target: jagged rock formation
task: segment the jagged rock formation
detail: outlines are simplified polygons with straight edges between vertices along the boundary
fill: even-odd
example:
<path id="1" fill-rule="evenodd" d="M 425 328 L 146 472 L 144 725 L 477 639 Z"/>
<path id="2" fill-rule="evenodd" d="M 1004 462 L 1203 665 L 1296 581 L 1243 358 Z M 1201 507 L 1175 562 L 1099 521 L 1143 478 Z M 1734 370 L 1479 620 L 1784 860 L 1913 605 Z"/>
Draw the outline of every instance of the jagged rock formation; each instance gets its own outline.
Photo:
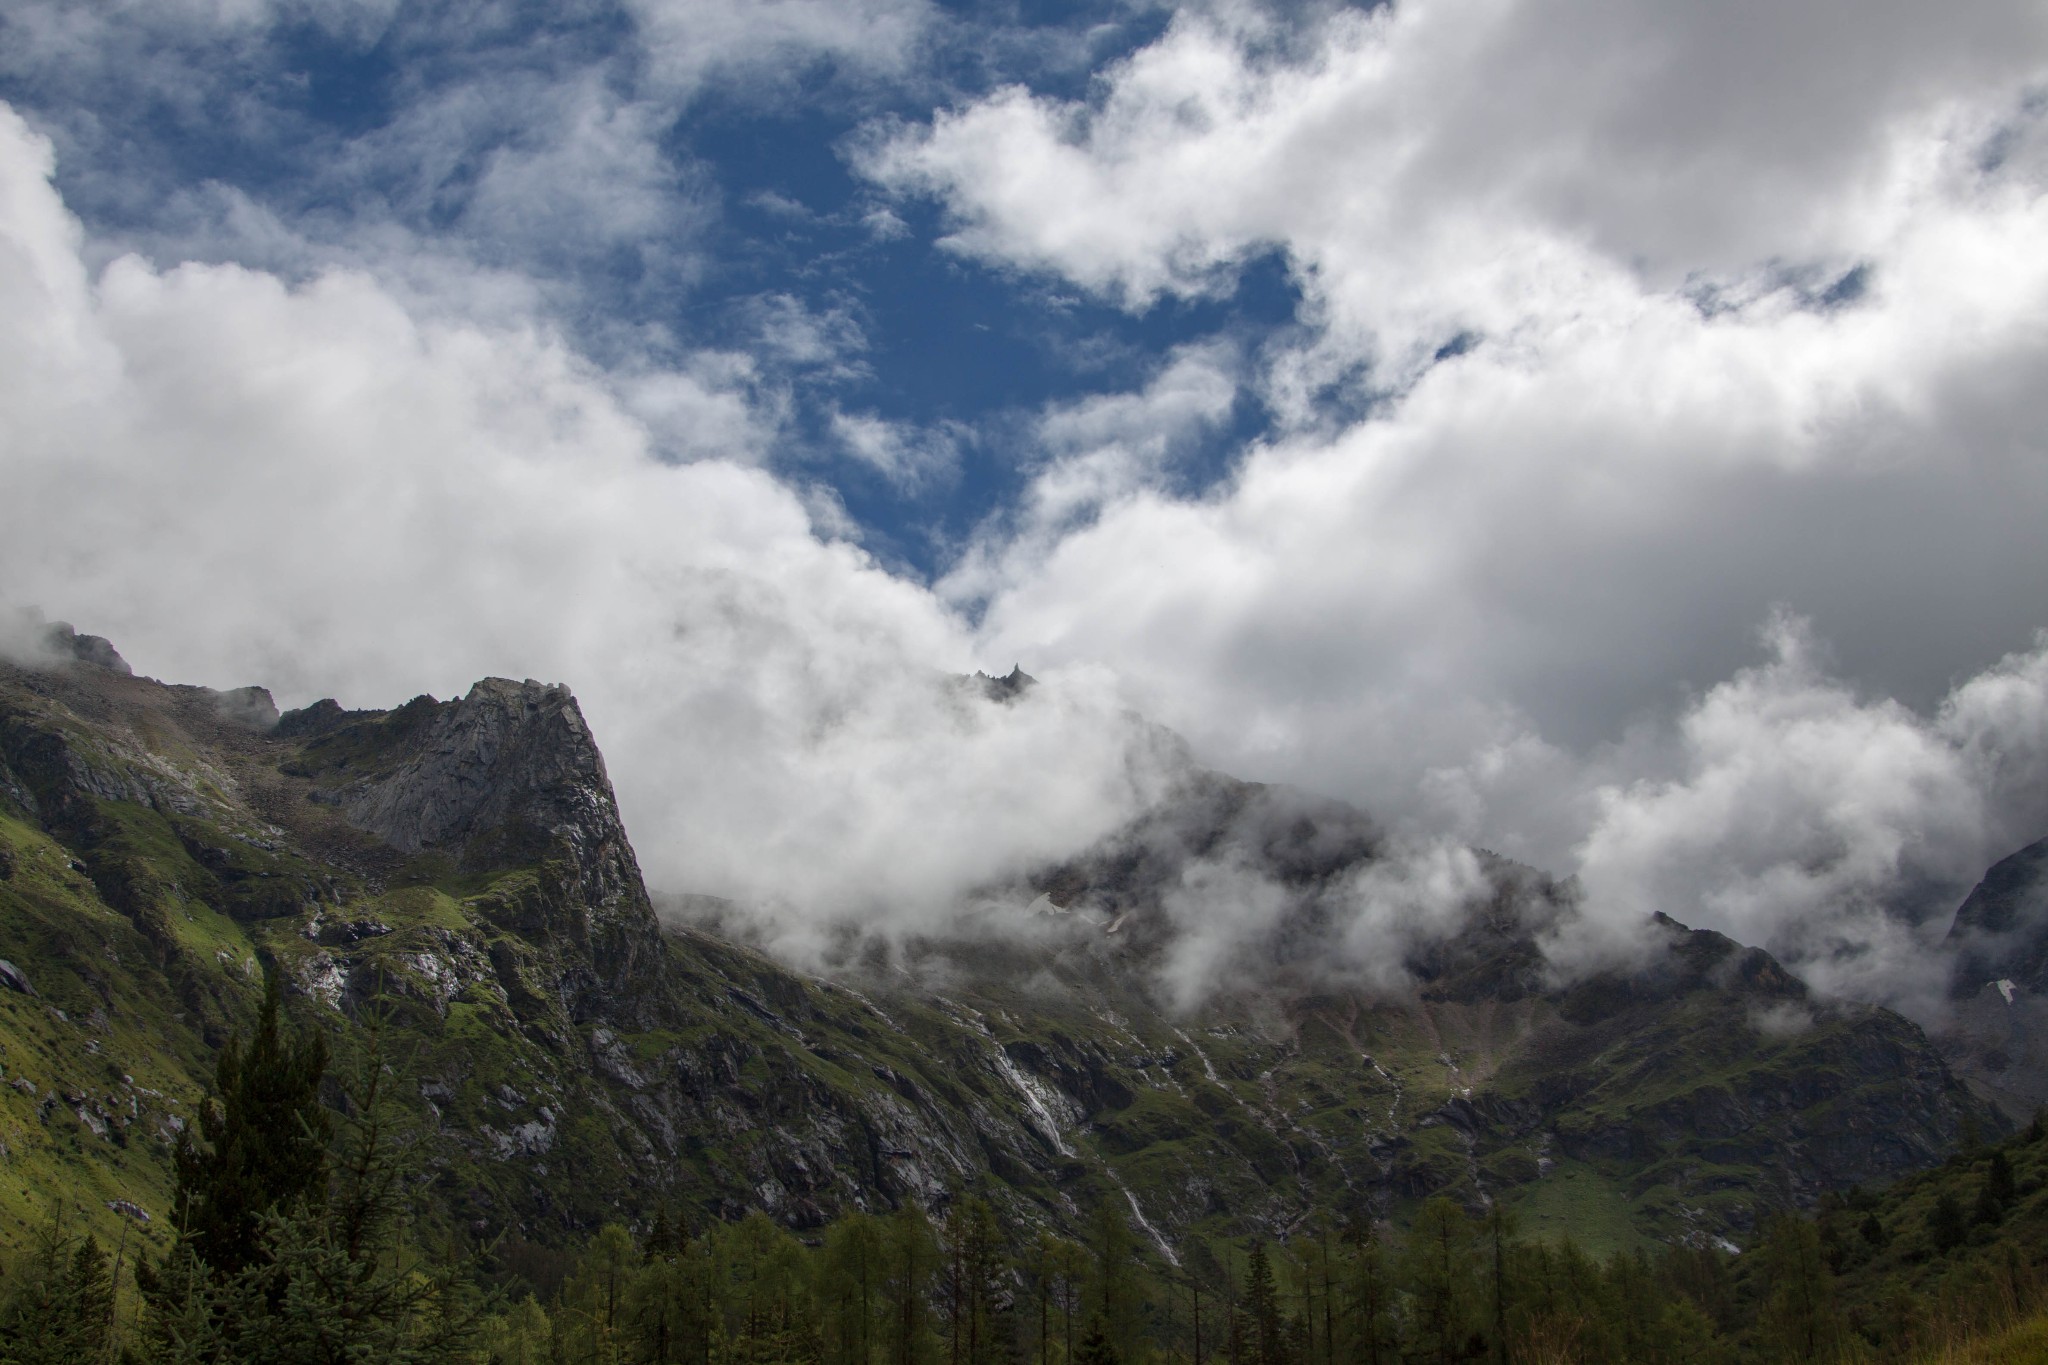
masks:
<path id="1" fill-rule="evenodd" d="M 1958 952 L 1951 994 L 1963 999 L 2002 979 L 2035 994 L 2048 993 L 2048 840 L 2043 838 L 1994 864 L 1959 907 L 1947 936 Z"/>
<path id="2" fill-rule="evenodd" d="M 1955 953 L 1950 988 L 1955 1016 L 1938 1040 L 1955 1068 L 1978 1093 L 1993 1101 L 2015 1122 L 2024 1121 L 2048 1102 L 2048 838 L 2026 846 L 1993 866 L 1959 907 L 1946 939 Z"/>
<path id="3" fill-rule="evenodd" d="M 1038 875 L 1030 889 L 1056 909 L 1027 940 L 933 945 L 829 981 L 802 976 L 710 932 L 659 923 L 646 895 L 595 741 L 565 688 L 490 679 L 454 702 L 422 697 L 386 713 L 320 703 L 270 720 L 267 694 L 177 688 L 76 661 L 42 670 L 0 664 L 0 954 L 32 973 L 42 997 L 0 992 L 0 1142 L 43 1163 L 73 1115 L 106 1197 L 160 1205 L 163 1152 L 265 968 L 284 973 L 306 1015 L 346 1040 L 370 1007 L 390 1013 L 423 1111 L 444 1137 L 434 1196 L 451 1218 L 539 1239 L 665 1203 L 733 1214 L 759 1207 L 794 1225 L 977 1188 L 1013 1221 L 1076 1226 L 1099 1199 L 1131 1207 L 1163 1255 L 1188 1235 L 1291 1227 L 1313 1208 L 1395 1209 L 1426 1192 L 1511 1200 L 1539 1227 L 1598 1221 L 1655 1236 L 1744 1239 L 1762 1210 L 1938 1160 L 1973 1107 L 1914 1025 L 1879 1009 L 1820 1006 L 1766 955 L 1667 923 L 1668 952 L 1647 971 L 1556 987 L 1543 980 L 1532 934 L 1560 894 L 1528 870 L 1485 859 L 1489 890 L 1459 931 L 1414 942 L 1408 987 L 1365 993 L 1306 973 L 1332 889 L 1381 855 L 1379 832 L 1357 811 L 1207 774 L 1105 846 Z M 1151 974 L 1174 929 L 1162 899 L 1192 861 L 1226 852 L 1295 892 L 1300 911 L 1268 945 L 1273 974 L 1193 1017 L 1162 1008 Z M 931 956 L 945 957 L 942 989 L 918 985 Z"/>

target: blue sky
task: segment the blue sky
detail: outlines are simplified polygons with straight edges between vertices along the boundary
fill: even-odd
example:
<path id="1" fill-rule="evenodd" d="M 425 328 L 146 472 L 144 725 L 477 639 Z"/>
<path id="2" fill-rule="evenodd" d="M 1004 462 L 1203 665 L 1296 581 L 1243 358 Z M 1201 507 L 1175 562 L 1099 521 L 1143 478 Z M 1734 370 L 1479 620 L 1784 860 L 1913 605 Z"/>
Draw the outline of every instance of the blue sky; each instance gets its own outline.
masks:
<path id="1" fill-rule="evenodd" d="M 0 596 L 105 634 L 157 676 L 375 706 L 499 673 L 571 682 L 604 741 L 642 857 L 656 883 L 774 906 L 793 954 L 834 922 L 926 929 L 994 875 L 1081 848 L 1156 797 L 1171 765 L 1137 715 L 1171 726 L 1207 764 L 1356 801 L 1421 853 L 1360 925 L 1420 917 L 1460 884 L 1449 851 L 1476 842 L 1582 881 L 1594 941 L 1660 909 L 1773 947 L 1820 985 L 1907 1000 L 1954 897 L 1992 859 L 2048 831 L 2048 164 L 2048 13 L 2031 0 L 1541 0 L 937 5 L 930 0 L 466 0 L 8 0 L 0 6 Z M 1188 895 L 1216 962 L 1263 895 L 1223 868 Z M 1048 685 L 1018 707 L 962 712 L 943 678 L 1020 662 Z"/>
<path id="2" fill-rule="evenodd" d="M 1157 5 L 979 4 L 877 6 L 885 51 L 809 12 L 764 52 L 734 34 L 728 57 L 685 77 L 665 76 L 635 15 L 616 4 L 283 6 L 270 23 L 222 28 L 116 6 L 90 40 L 24 42 L 0 89 L 59 145 L 57 187 L 97 240 L 161 257 L 259 261 L 298 275 L 357 258 L 363 233 L 401 231 L 431 250 L 540 283 L 546 321 L 603 364 L 662 365 L 707 348 L 750 355 L 761 368 L 754 381 L 787 397 L 769 462 L 781 472 L 831 488 L 867 546 L 911 575 L 936 576 L 975 526 L 1016 496 L 1032 458 L 1027 423 L 1050 404 L 1137 387 L 1176 345 L 1217 341 L 1248 357 L 1268 334 L 1291 325 L 1299 299 L 1280 256 L 1269 252 L 1204 296 L 1129 308 L 1040 276 L 962 258 L 939 247 L 945 212 L 931 199 L 885 195 L 857 169 L 858 147 L 893 126 L 1015 83 L 1056 97 L 1087 98 L 1096 71 L 1161 34 L 1170 12 Z M 566 208 L 538 178 L 529 203 L 478 212 L 479 183 L 496 157 L 545 154 L 564 114 L 612 121 L 614 175 L 577 185 Z M 1230 453 L 1268 425 L 1258 396 L 1247 391 L 1224 418 L 1193 433 L 1175 480 L 1196 492 L 1226 473 Z M 850 456 L 831 420 L 839 412 L 882 420 L 928 453 L 914 478 Z M 263 243 L 229 219 L 257 214 L 300 240 Z M 39 33 L 58 26 L 48 12 L 23 17 Z"/>

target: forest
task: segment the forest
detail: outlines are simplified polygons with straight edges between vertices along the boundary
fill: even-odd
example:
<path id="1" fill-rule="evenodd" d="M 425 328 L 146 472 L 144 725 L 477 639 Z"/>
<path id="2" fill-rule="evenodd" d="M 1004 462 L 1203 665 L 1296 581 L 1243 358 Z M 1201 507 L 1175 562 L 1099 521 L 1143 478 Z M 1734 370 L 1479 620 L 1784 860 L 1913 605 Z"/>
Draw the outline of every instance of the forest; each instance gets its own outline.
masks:
<path id="1" fill-rule="evenodd" d="M 1273 1238 L 1150 1247 L 1112 1201 L 1096 1205 L 1079 1240 L 1008 1222 L 972 1191 L 957 1191 L 932 1217 L 913 1203 L 793 1233 L 757 1211 L 733 1222 L 662 1207 L 554 1247 L 510 1236 L 484 1240 L 436 1224 L 429 1199 L 431 1140 L 390 1087 L 375 1028 L 357 1055 L 332 1068 L 323 1035 L 286 1028 L 274 984 L 250 1036 L 224 1048 L 199 1129 L 178 1144 L 174 1249 L 154 1260 L 70 1231 L 60 1197 L 34 1244 L 0 1278 L 0 1365 L 76 1365 L 96 1361 L 549 1365 L 1419 1365 L 1485 1361 L 1525 1365 L 2048 1360 L 2048 1148 L 2041 1119 L 1996 1145 L 1971 1139 L 1943 1165 L 1885 1188 L 1825 1196 L 1815 1214 L 1771 1217 L 1750 1249 L 1674 1244 L 1594 1256 L 1570 1242 L 1522 1236 L 1507 1209 L 1428 1198 L 1391 1220 L 1361 1207 L 1313 1216 Z"/>

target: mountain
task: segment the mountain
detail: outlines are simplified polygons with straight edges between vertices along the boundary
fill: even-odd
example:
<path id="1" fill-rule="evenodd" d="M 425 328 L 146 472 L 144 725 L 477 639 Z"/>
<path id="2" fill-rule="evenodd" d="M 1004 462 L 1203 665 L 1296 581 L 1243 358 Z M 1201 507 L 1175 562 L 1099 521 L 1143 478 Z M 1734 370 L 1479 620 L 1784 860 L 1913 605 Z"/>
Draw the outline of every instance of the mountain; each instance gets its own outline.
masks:
<path id="1" fill-rule="evenodd" d="M 1397 1214 L 1431 1192 L 1510 1201 L 1535 1230 L 1571 1231 L 1598 1247 L 1658 1238 L 1745 1243 L 1767 1211 L 1937 1163 L 1969 1121 L 1996 1125 L 1913 1023 L 1880 1008 L 1817 1002 L 1767 954 L 1660 919 L 1659 949 L 1643 967 L 1560 984 L 1547 977 L 1536 934 L 1569 907 L 1569 891 L 1503 859 L 1479 858 L 1484 890 L 1455 931 L 1417 942 L 1391 984 L 1371 989 L 1313 969 L 1337 889 L 1387 856 L 1370 820 L 1338 805 L 1201 772 L 1117 837 L 1019 887 L 1034 933 L 860 951 L 832 978 L 805 975 L 706 927 L 660 918 L 643 883 L 595 740 L 566 688 L 488 678 L 455 701 L 421 697 L 387 712 L 346 710 L 331 700 L 279 716 L 260 688 L 223 693 L 132 676 L 112 650 L 68 645 L 37 666 L 0 663 L 0 1092 L 0 1241 L 19 1241 L 57 1196 L 106 1226 L 147 1214 L 138 1234 L 161 1244 L 169 1142 L 195 1111 L 217 1046 L 248 1018 L 265 969 L 282 973 L 300 1016 L 346 1043 L 376 1018 L 437 1141 L 431 1202 L 445 1222 L 546 1244 L 607 1219 L 642 1220 L 662 1206 L 728 1217 L 759 1208 L 791 1226 L 976 1189 L 1011 1223 L 1076 1227 L 1101 1200 L 1126 1208 L 1158 1257 L 1171 1261 L 1206 1236 L 1285 1231 L 1319 1209 Z M 1291 895 L 1255 973 L 1188 1013 L 1162 1005 L 1158 969 L 1177 942 L 1168 900 L 1198 861 L 1227 852 Z M 1002 705 L 1029 681 L 1014 673 L 977 704 Z"/>
<path id="2" fill-rule="evenodd" d="M 1955 1068 L 1976 1092 L 1997 1104 L 2013 1121 L 2023 1121 L 2048 1102 L 2048 838 L 2025 847 L 1995 864 L 1959 907 L 1946 938 L 1955 958 L 1950 987 L 1954 1016 L 1939 1040 Z"/>

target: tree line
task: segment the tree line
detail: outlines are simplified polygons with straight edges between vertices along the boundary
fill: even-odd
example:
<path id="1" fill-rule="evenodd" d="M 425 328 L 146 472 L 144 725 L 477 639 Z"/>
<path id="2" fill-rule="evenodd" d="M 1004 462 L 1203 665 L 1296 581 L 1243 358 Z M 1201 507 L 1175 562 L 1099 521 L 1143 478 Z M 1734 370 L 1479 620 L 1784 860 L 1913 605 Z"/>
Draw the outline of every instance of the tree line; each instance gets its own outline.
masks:
<path id="1" fill-rule="evenodd" d="M 1422 1202 L 1401 1232 L 1362 1212 L 1310 1222 L 1283 1239 L 1188 1240 L 1175 1267 L 1145 1258 L 1114 1200 L 1100 1201 L 1080 1238 L 1020 1228 L 970 1192 L 952 1198 L 936 1220 L 911 1203 L 889 1212 L 853 1212 L 802 1238 L 760 1214 L 695 1227 L 664 1209 L 636 1229 L 606 1225 L 564 1252 L 511 1244 L 462 1248 L 422 1224 L 421 1148 L 409 1116 L 394 1099 L 377 1029 L 323 1104 L 329 1059 L 320 1035 L 288 1036 L 273 983 L 251 1036 L 224 1049 L 197 1128 L 175 1150 L 174 1248 L 160 1259 L 126 1257 L 135 1292 L 116 1294 L 126 1246 L 111 1254 L 55 1217 L 0 1281 L 0 1365 L 257 1362 L 261 1365 L 1292 1365 L 1717 1365 L 1908 1360 L 2039 1312 L 2048 1253 L 2048 1145 L 2039 1122 L 2003 1146 L 1966 1152 L 1893 1191 L 1829 1199 L 1815 1217 L 1779 1216 L 1748 1254 L 1682 1244 L 1595 1257 L 1572 1243 L 1522 1237 L 1502 1204 L 1472 1210 L 1442 1196 Z"/>

